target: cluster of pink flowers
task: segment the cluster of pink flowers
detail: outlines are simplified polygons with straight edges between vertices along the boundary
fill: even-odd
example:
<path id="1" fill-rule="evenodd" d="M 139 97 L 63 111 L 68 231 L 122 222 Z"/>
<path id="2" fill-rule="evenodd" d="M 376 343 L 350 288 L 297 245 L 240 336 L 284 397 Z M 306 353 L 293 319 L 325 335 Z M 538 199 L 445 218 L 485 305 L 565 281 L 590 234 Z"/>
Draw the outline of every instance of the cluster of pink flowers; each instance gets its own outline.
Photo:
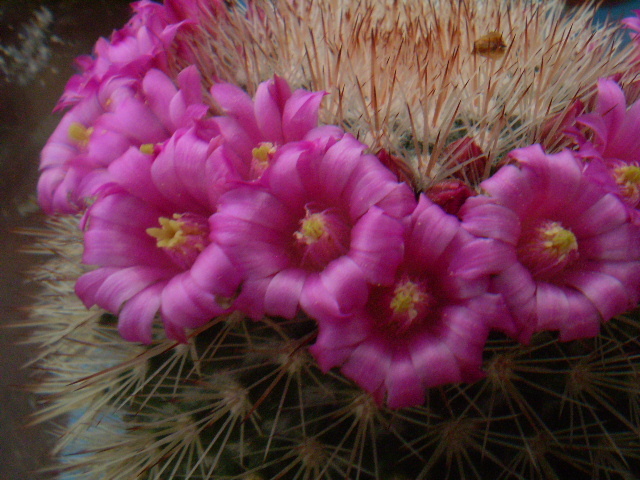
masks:
<path id="1" fill-rule="evenodd" d="M 127 340 L 150 343 L 154 319 L 161 318 L 168 336 L 184 342 L 188 332 L 227 312 L 241 311 L 258 322 L 266 315 L 290 320 L 302 313 L 317 321 L 318 335 L 310 350 L 324 371 L 337 367 L 380 402 L 395 408 L 423 404 L 426 388 L 482 378 L 482 353 L 490 331 L 498 330 L 523 343 L 542 330 L 558 330 L 562 341 L 595 336 L 601 323 L 636 306 L 640 297 L 640 102 L 628 108 L 621 88 L 611 80 L 601 81 L 594 111 L 577 117 L 567 134 L 575 138 L 576 149 L 548 155 L 538 144 L 513 151 L 504 166 L 480 185 L 481 195 L 466 189 L 459 206 L 441 208 L 437 195 L 416 194 L 358 140 L 334 125 L 317 126 L 323 92 L 293 91 L 279 76 L 260 84 L 253 99 L 237 86 L 218 82 L 208 92 L 224 113 L 214 117 L 205 102 L 200 74 L 193 65 L 172 79 L 165 54 L 178 29 L 189 27 L 189 2 L 168 2 L 163 6 L 142 0 L 131 22 L 109 40 L 99 41 L 94 57 L 82 59 L 83 72 L 71 80 L 60 104 L 69 109 L 42 152 L 39 203 L 47 213 L 83 213 L 84 263 L 98 267 L 78 279 L 76 292 L 87 306 L 97 305 L 118 315 L 120 334 Z"/>

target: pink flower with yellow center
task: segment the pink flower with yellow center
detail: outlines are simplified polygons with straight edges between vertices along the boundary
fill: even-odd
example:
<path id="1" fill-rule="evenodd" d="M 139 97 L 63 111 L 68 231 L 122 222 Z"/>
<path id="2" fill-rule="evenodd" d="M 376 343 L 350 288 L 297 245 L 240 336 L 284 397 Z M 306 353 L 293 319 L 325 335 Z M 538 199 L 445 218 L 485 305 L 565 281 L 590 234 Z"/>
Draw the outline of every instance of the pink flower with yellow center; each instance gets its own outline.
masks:
<path id="1" fill-rule="evenodd" d="M 569 151 L 547 156 L 538 144 L 511 152 L 510 156 L 516 163 L 504 167 L 480 185 L 486 194 L 469 198 L 460 212 L 464 228 L 474 235 L 497 240 L 512 248 L 511 254 L 507 250 L 508 266 L 497 273 L 492 282 L 492 290 L 503 295 L 517 325 L 517 330 L 509 333 L 525 343 L 535 331 L 559 330 L 561 341 L 596 336 L 601 323 L 635 306 L 640 298 L 640 228 L 631 222 L 628 209 L 617 196 L 603 189 L 585 173 L 583 164 Z"/>
<path id="2" fill-rule="evenodd" d="M 70 79 L 56 109 L 69 107 L 95 94 L 105 82 L 114 77 L 141 78 L 151 69 L 157 69 L 166 74 L 170 74 L 169 58 L 170 52 L 176 50 L 176 34 L 194 21 L 183 15 L 187 12 L 173 1 L 168 1 L 164 4 L 143 0 L 133 4 L 134 14 L 130 21 L 121 29 L 114 31 L 110 39 L 100 38 L 96 43 L 92 56 L 77 57 L 76 62 L 81 72 Z"/>
<path id="3" fill-rule="evenodd" d="M 38 185 L 38 201 L 46 213 L 74 213 L 85 208 L 86 199 L 93 195 L 98 187 L 107 181 L 106 168 L 131 146 L 153 149 L 155 144 L 165 141 L 178 129 L 189 126 L 206 115 L 208 108 L 202 101 L 200 77 L 195 67 L 188 67 L 177 76 L 178 88 L 170 78 L 158 70 L 149 70 L 140 83 L 133 78 L 117 77 L 104 82 L 95 94 L 88 97 L 73 107 L 63 118 L 43 149 L 40 164 L 41 174 Z"/>
<path id="4" fill-rule="evenodd" d="M 124 339 L 149 343 L 152 339 L 152 324 L 157 314 L 161 317 L 169 337 L 185 341 L 185 328 L 196 328 L 229 309 L 239 281 L 236 271 L 219 247 L 210 241 L 209 218 L 214 211 L 220 192 L 226 189 L 232 172 L 219 155 L 213 155 L 217 139 L 202 140 L 202 133 L 193 128 L 179 130 L 160 150 L 157 156 L 132 147 L 108 167 L 112 182 L 101 187 L 97 198 L 84 216 L 85 233 L 83 262 L 99 267 L 79 278 L 75 291 L 88 307 L 95 304 L 117 315 L 119 330 Z"/>
<path id="5" fill-rule="evenodd" d="M 242 273 L 243 282 L 236 306 L 258 319 L 266 314 L 292 318 L 298 311 L 300 300 L 312 278 L 323 279 L 330 270 L 376 284 L 387 284 L 392 281 L 397 266 L 403 254 L 403 229 L 401 220 L 413 210 L 415 201 L 411 188 L 401 182 L 372 155 L 363 154 L 365 146 L 348 134 L 343 136 L 323 135 L 322 132 L 336 132 L 322 128 L 309 134 L 313 140 L 290 143 L 280 148 L 273 161 L 260 180 L 234 188 L 221 196 L 218 211 L 211 219 L 212 236 Z M 332 300 L 351 302 L 351 286 Z M 360 289 L 359 282 L 353 282 L 354 289 Z"/>
<path id="6" fill-rule="evenodd" d="M 598 83 L 598 93 L 594 111 L 576 118 L 577 124 L 588 129 L 592 133 L 589 138 L 582 132 L 574 134 L 579 145 L 578 154 L 590 163 L 586 173 L 609 192 L 617 194 L 629 207 L 635 221 L 640 223 L 640 213 L 637 209 L 640 205 L 640 102 L 636 102 L 627 109 L 627 105 L 624 93 L 617 83 L 611 80 L 602 79 Z"/>
<path id="7" fill-rule="evenodd" d="M 419 405 L 424 402 L 426 389 L 443 384 L 474 381 L 482 377 L 482 352 L 491 327 L 507 329 L 511 328 L 509 316 L 505 309 L 500 296 L 487 293 L 491 270 L 503 265 L 502 249 L 498 242 L 476 238 L 461 228 L 459 220 L 445 212 L 422 195 L 406 226 L 406 252 L 392 279 L 384 284 L 355 287 L 359 279 L 345 276 L 337 268 L 324 277 L 312 279 L 303 303 L 306 312 L 319 322 L 319 335 L 311 350 L 323 371 L 338 366 L 344 374 L 373 395 L 377 402 L 396 408 Z M 338 303 L 331 300 L 347 286 L 353 292 L 349 303 Z"/>
<path id="8" fill-rule="evenodd" d="M 249 181 L 259 178 L 271 162 L 279 147 L 287 143 L 302 140 L 318 123 L 318 110 L 325 92 L 310 92 L 300 89 L 292 93 L 287 81 L 275 75 L 274 78 L 260 84 L 253 99 L 243 90 L 232 84 L 220 83 L 211 87 L 211 94 L 226 114 L 215 119 L 225 141 L 225 156 L 238 157 L 236 163 L 243 165 L 242 176 Z"/>

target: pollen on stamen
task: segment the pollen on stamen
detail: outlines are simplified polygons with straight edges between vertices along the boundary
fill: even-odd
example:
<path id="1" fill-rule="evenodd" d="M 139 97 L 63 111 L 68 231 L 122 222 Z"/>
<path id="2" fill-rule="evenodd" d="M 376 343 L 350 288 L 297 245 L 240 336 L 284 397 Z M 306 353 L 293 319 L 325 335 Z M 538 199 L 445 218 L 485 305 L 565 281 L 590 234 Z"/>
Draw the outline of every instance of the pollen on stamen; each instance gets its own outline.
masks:
<path id="1" fill-rule="evenodd" d="M 258 146 L 252 149 L 252 168 L 255 177 L 258 177 L 266 170 L 277 150 L 275 145 L 270 142 L 261 142 Z"/>
<path id="2" fill-rule="evenodd" d="M 389 305 L 391 316 L 387 324 L 398 333 L 404 333 L 412 327 L 420 323 L 428 311 L 432 306 L 432 299 L 430 294 L 424 286 L 409 279 L 396 283 Z"/>
<path id="3" fill-rule="evenodd" d="M 522 235 L 525 240 L 518 245 L 518 256 L 522 264 L 526 266 L 536 278 L 548 277 L 558 273 L 571 264 L 578 258 L 578 243 L 575 234 L 568 229 L 564 228 L 560 222 L 547 220 L 541 222 L 526 235 Z"/>
<path id="4" fill-rule="evenodd" d="M 160 227 L 147 228 L 145 232 L 156 240 L 156 246 L 164 251 L 179 265 L 184 268 L 189 268 L 207 245 L 209 232 L 206 219 L 196 215 L 186 214 L 174 214 L 172 218 L 164 217 L 160 217 L 158 220 Z"/>
<path id="5" fill-rule="evenodd" d="M 186 237 L 182 228 L 183 224 L 179 221 L 179 217 L 175 218 L 177 214 L 174 214 L 174 220 L 166 217 L 160 217 L 158 221 L 161 227 L 147 228 L 146 232 L 157 240 L 157 246 L 161 248 L 175 248 L 185 243 Z"/>
<path id="6" fill-rule="evenodd" d="M 636 207 L 640 202 L 640 167 L 636 165 L 626 165 L 614 169 L 614 175 L 622 195 L 630 205 Z"/>
<path id="7" fill-rule="evenodd" d="M 90 137 L 93 132 L 93 127 L 88 128 L 78 122 L 72 122 L 69 126 L 68 132 L 69 138 L 81 146 L 86 147 L 89 141 Z"/>
<path id="8" fill-rule="evenodd" d="M 151 143 L 146 143 L 148 144 L 141 144 L 139 148 L 140 152 L 144 154 L 151 155 L 154 153 L 155 149 L 155 145 Z"/>
<path id="9" fill-rule="evenodd" d="M 306 216 L 300 223 L 301 225 L 300 229 L 293 234 L 297 240 L 307 245 L 311 245 L 321 239 L 327 232 L 326 223 L 321 213 L 315 213 Z"/>

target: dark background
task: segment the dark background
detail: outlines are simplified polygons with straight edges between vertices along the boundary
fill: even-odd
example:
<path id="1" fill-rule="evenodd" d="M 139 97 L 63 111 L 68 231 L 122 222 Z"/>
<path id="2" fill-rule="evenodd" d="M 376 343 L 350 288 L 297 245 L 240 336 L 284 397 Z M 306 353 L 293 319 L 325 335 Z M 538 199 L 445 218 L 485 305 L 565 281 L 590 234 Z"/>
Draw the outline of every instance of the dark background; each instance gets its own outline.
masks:
<path id="1" fill-rule="evenodd" d="M 77 55 L 88 53 L 99 36 L 108 36 L 113 29 L 121 27 L 130 16 L 129 0 L 0 0 L 0 56 L 8 66 L 0 72 L 0 327 L 21 322 L 27 317 L 24 308 L 37 290 L 24 273 L 39 259 L 20 251 L 28 239 L 14 231 L 18 228 L 37 226 L 42 222 L 42 216 L 33 206 L 39 152 L 61 117 L 51 112 L 69 77 L 74 73 L 73 60 Z M 22 388 L 29 382 L 31 371 L 22 367 L 33 354 L 32 348 L 19 344 L 20 336 L 28 332 L 12 329 L 0 328 L 0 480 L 28 480 L 53 476 L 38 476 L 34 472 L 48 464 L 48 452 L 53 442 L 52 426 L 25 427 L 30 414 L 35 410 L 35 399 Z M 607 1 L 600 15 L 618 18 L 631 14 L 632 9 L 640 9 L 640 1 Z M 574 0 L 567 3 L 580 4 L 580 0 Z"/>

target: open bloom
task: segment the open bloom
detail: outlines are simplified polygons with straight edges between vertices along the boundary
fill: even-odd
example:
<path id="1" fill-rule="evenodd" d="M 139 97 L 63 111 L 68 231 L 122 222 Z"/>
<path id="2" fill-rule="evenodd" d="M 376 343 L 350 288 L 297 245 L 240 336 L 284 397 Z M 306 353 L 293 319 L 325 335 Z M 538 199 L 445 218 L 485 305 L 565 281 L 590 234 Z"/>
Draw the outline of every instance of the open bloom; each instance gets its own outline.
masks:
<path id="1" fill-rule="evenodd" d="M 636 219 L 640 218 L 640 212 L 636 211 L 640 204 L 640 101 L 633 104 L 628 109 L 624 93 L 617 83 L 611 80 L 602 79 L 598 83 L 598 93 L 594 111 L 576 118 L 576 123 L 592 131 L 594 138 L 590 139 L 578 134 L 579 154 L 590 162 L 588 174 L 608 191 L 616 194 L 628 204 L 632 214 Z"/>
<path id="2" fill-rule="evenodd" d="M 618 197 L 605 191 L 585 174 L 583 164 L 569 151 L 547 156 L 538 144 L 513 151 L 510 155 L 517 163 L 505 166 L 480 186 L 487 194 L 469 198 L 460 212 L 464 227 L 475 236 L 496 239 L 512 247 L 508 266 L 496 275 L 491 288 L 502 294 L 520 330 L 511 334 L 526 342 L 534 331 L 559 330 L 561 341 L 596 336 L 600 323 L 635 306 L 640 296 L 640 229 L 631 223 L 628 211 Z"/>
<path id="3" fill-rule="evenodd" d="M 403 230 L 401 220 L 414 209 L 415 199 L 409 187 L 401 182 L 372 155 L 362 154 L 366 147 L 351 136 L 316 135 L 313 130 L 308 137 L 314 140 L 290 143 L 280 148 L 272 164 L 259 181 L 239 186 L 221 196 L 217 214 L 212 217 L 211 226 L 214 237 L 241 272 L 243 280 L 237 306 L 258 320 L 265 314 L 292 318 L 296 312 L 310 278 L 322 277 L 333 269 L 375 284 L 387 284 L 393 280 L 396 268 L 403 255 Z M 352 292 L 348 288 L 340 292 L 340 301 L 349 302 Z M 353 282 L 353 288 L 358 288 L 359 282 Z M 321 126 L 319 132 L 327 131 Z"/>
<path id="4" fill-rule="evenodd" d="M 310 349 L 324 371 L 339 365 L 343 373 L 373 395 L 380 404 L 385 400 L 390 407 L 397 408 L 422 404 L 426 388 L 448 383 L 478 380 L 482 375 L 482 352 L 491 327 L 511 328 L 499 323 L 510 322 L 498 295 L 487 294 L 491 270 L 504 261 L 498 243 L 491 240 L 475 238 L 462 228 L 458 219 L 446 213 L 423 195 L 411 216 L 406 233 L 406 252 L 391 282 L 357 290 L 352 286 L 355 280 L 334 269 L 322 278 L 314 278 L 304 303 L 306 311 L 319 322 L 318 340 Z M 346 288 L 355 292 L 349 305 L 329 301 L 337 291 Z"/>
<path id="5" fill-rule="evenodd" d="M 197 328 L 228 309 L 238 283 L 236 272 L 220 249 L 210 242 L 209 216 L 215 211 L 215 201 L 219 195 L 216 184 L 228 182 L 223 173 L 226 167 L 220 156 L 210 155 L 216 144 L 216 138 L 207 141 L 200 138 L 194 128 L 179 130 L 156 156 L 133 147 L 108 167 L 114 182 L 102 187 L 96 200 L 85 214 L 84 263 L 100 267 L 80 277 L 75 291 L 87 306 L 95 304 L 119 316 L 119 332 L 127 340 L 147 342 L 152 341 L 152 323 L 157 313 L 161 314 L 168 336 L 184 341 L 184 328 Z"/>
<path id="6" fill-rule="evenodd" d="M 43 149 L 40 162 L 41 174 L 38 185 L 38 201 L 46 213 L 74 213 L 84 208 L 86 198 L 92 196 L 100 185 L 105 182 L 106 167 L 131 146 L 153 149 L 155 144 L 165 141 L 179 128 L 188 127 L 207 113 L 208 107 L 203 104 L 200 77 L 195 67 L 188 67 L 178 75 L 178 89 L 169 77 L 160 71 L 153 69 L 146 73 L 141 83 L 130 77 L 117 77 L 104 82 L 95 94 L 90 95 L 67 112 Z"/>
<path id="7" fill-rule="evenodd" d="M 77 57 L 76 62 L 81 71 L 70 79 L 56 108 L 59 109 L 71 106 L 95 94 L 105 81 L 115 77 L 142 78 L 150 69 L 158 69 L 164 73 L 170 74 L 169 61 L 170 54 L 175 48 L 174 42 L 176 35 L 180 29 L 192 22 L 181 16 L 179 10 L 173 7 L 174 2 L 169 2 L 165 5 L 147 0 L 143 0 L 133 4 L 134 14 L 130 21 L 121 29 L 114 31 L 110 39 L 100 38 L 96 43 L 92 56 Z"/>
<path id="8" fill-rule="evenodd" d="M 287 143 L 302 140 L 318 123 L 318 110 L 325 92 L 311 92 L 301 89 L 292 92 L 286 81 L 277 76 L 260 84 L 253 99 L 244 91 L 235 85 L 223 83 L 216 84 L 211 89 L 211 93 L 226 115 L 214 119 L 225 141 L 226 155 L 238 157 L 237 164 L 245 166 L 241 171 L 244 179 L 251 180 L 258 178 L 266 169 L 280 147 Z"/>

